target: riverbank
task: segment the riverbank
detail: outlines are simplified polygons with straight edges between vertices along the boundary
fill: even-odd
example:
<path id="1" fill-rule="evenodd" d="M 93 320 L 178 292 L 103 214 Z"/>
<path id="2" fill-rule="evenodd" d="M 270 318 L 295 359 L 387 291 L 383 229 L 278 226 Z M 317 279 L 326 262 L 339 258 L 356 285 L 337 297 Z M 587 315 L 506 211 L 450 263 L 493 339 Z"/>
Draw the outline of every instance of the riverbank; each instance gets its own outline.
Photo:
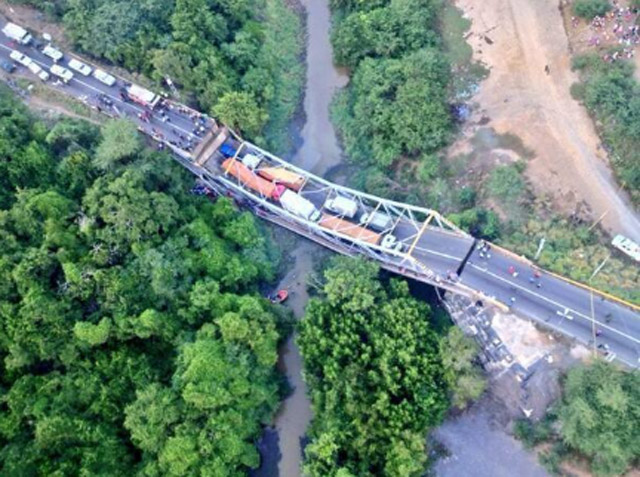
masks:
<path id="1" fill-rule="evenodd" d="M 298 112 L 292 128 L 293 144 L 298 146 L 293 154 L 291 162 L 320 176 L 325 176 L 342 164 L 343 157 L 329 114 L 329 106 L 336 91 L 346 85 L 348 79 L 345 73 L 333 67 L 332 50 L 329 37 L 331 24 L 328 0 L 302 0 L 298 2 L 288 2 L 292 9 L 302 15 L 302 22 L 306 31 L 306 49 L 303 58 L 306 68 L 306 83 L 302 110 Z M 272 477 L 276 475 L 293 477 L 301 475 L 304 437 L 312 416 L 311 408 L 302 374 L 302 360 L 296 341 L 295 331 L 279 350 L 279 368 L 286 377 L 292 391 L 283 402 L 272 427 L 266 431 L 260 444 L 263 466 L 252 474 L 256 477 Z M 313 243 L 297 237 L 292 239 L 294 246 L 290 254 L 291 266 L 275 288 L 289 290 L 288 305 L 297 320 L 302 319 L 305 307 L 309 299 L 307 278 L 312 274 L 315 264 L 330 253 Z"/>

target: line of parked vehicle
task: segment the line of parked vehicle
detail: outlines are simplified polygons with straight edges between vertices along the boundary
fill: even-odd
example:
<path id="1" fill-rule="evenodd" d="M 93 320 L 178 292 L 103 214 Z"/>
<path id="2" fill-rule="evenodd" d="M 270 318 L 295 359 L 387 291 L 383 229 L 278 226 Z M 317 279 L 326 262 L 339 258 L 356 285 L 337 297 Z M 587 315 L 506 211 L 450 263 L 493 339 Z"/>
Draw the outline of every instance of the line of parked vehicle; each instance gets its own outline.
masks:
<path id="1" fill-rule="evenodd" d="M 231 144 L 226 143 L 221 146 L 220 151 L 225 158 L 222 164 L 222 171 L 234 177 L 244 186 L 271 200 L 280 204 L 284 210 L 307 221 L 314 222 L 326 229 L 343 234 L 357 240 L 398 252 L 402 251 L 405 245 L 393 235 L 394 221 L 390 215 L 376 210 L 359 213 L 361 208 L 355 199 L 342 195 L 329 196 L 323 203 L 322 210 L 318 210 L 312 202 L 301 195 L 300 191 L 306 182 L 306 178 L 282 167 L 274 167 L 256 154 L 248 153 L 240 156 Z"/>
<path id="2" fill-rule="evenodd" d="M 116 84 L 116 78 L 101 69 L 95 68 L 95 69 L 75 58 L 71 58 L 67 63 L 67 67 L 57 64 L 64 59 L 64 53 L 51 45 L 51 36 L 44 34 L 43 39 L 47 42 L 44 44 L 39 44 L 33 45 L 37 48 L 55 63 L 50 67 L 48 72 L 43 68 L 34 60 L 18 50 L 12 50 L 9 57 L 18 64 L 27 68 L 34 74 L 43 81 L 47 81 L 52 75 L 67 83 L 74 77 L 74 71 L 86 77 L 91 75 L 99 81 L 108 86 L 112 86 Z M 35 42 L 34 38 L 28 31 L 16 24 L 9 22 L 2 29 L 3 34 L 18 44 L 27 46 Z M 4 70 L 11 72 L 15 70 L 15 64 L 8 63 L 3 63 L 2 66 Z"/>

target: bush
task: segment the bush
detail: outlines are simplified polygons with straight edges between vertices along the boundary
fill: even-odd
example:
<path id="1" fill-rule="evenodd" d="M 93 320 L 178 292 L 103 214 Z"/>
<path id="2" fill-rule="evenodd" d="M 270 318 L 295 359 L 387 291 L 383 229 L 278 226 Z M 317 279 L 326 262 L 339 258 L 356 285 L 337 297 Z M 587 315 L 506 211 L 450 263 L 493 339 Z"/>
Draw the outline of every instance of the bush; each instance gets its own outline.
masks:
<path id="1" fill-rule="evenodd" d="M 577 0 L 574 6 L 574 13 L 578 16 L 588 19 L 592 19 L 596 16 L 602 16 L 608 12 L 612 8 L 608 0 Z"/>

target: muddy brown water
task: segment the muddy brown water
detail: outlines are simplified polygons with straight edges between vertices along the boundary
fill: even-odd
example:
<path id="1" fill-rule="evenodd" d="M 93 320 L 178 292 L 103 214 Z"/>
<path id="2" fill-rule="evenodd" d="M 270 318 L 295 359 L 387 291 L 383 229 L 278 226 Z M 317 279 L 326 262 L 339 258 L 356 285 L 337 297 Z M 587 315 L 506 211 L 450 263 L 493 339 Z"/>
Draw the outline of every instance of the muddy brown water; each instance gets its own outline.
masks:
<path id="1" fill-rule="evenodd" d="M 346 85 L 348 76 L 333 65 L 332 50 L 329 37 L 331 25 L 328 0 L 300 0 L 306 11 L 307 42 L 306 57 L 307 72 L 304 105 L 306 123 L 301 132 L 301 145 L 291 162 L 319 176 L 323 176 L 341 164 L 343 158 L 329 112 L 331 100 L 338 89 Z M 286 375 L 293 392 L 285 399 L 275 419 L 273 428 L 268 430 L 263 437 L 260 444 L 263 464 L 260 469 L 252 474 L 257 477 L 295 477 L 301 475 L 303 440 L 312 416 L 311 408 L 302 376 L 302 359 L 293 334 L 280 349 L 279 368 Z M 288 304 L 297 319 L 302 318 L 309 296 L 307 292 L 307 278 L 312 271 L 317 255 L 324 256 L 317 245 L 300 238 L 291 254 L 293 263 L 287 274 L 282 278 L 276 289 L 286 288 L 289 292 Z"/>

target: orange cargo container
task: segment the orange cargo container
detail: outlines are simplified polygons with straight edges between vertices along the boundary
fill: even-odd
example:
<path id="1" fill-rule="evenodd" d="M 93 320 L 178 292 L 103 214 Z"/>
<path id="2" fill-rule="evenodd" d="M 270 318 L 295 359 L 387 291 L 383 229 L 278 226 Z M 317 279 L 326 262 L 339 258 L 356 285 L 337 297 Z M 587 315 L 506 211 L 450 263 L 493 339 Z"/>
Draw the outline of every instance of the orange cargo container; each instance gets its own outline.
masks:
<path id="1" fill-rule="evenodd" d="M 270 182 L 258 176 L 243 164 L 233 158 L 229 158 L 222 163 L 222 167 L 225 172 L 230 174 L 239 180 L 245 186 L 265 196 L 274 200 L 278 200 L 282 193 L 286 190 L 284 186 Z"/>
<path id="2" fill-rule="evenodd" d="M 363 227 L 357 225 L 351 222 L 339 218 L 329 214 L 323 214 L 319 222 L 319 225 L 329 230 L 335 231 L 359 240 L 365 241 L 374 245 L 378 245 L 381 239 L 381 235 Z"/>
<path id="3" fill-rule="evenodd" d="M 291 171 L 282 168 L 270 167 L 266 167 L 258 170 L 258 173 L 267 180 L 282 184 L 287 187 L 297 192 L 303 185 L 305 181 L 305 178 Z"/>

